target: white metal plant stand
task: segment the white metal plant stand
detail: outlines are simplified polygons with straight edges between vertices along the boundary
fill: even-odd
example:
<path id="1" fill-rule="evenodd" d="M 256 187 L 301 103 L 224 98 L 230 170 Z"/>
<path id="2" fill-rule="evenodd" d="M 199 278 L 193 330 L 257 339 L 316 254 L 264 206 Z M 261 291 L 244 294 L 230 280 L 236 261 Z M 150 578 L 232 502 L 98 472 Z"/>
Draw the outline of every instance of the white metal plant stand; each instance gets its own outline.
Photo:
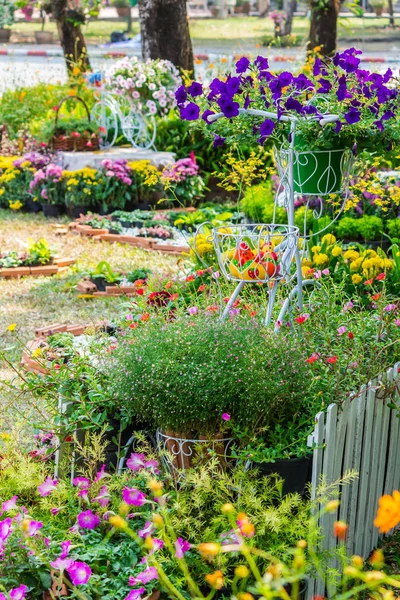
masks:
<path id="1" fill-rule="evenodd" d="M 101 89 L 101 94 L 100 99 L 93 107 L 91 114 L 91 119 L 100 127 L 100 144 L 101 148 L 111 148 L 115 143 L 119 133 L 121 131 L 127 140 L 131 143 L 134 148 L 145 150 L 153 148 L 156 135 L 156 121 L 154 115 L 149 112 L 143 112 L 138 109 L 128 96 L 124 96 Z"/>
<path id="2" fill-rule="evenodd" d="M 246 284 L 256 283 L 268 285 L 268 304 L 265 320 L 266 326 L 271 323 L 278 284 L 296 282 L 283 304 L 275 325 L 275 331 L 279 328 L 292 301 L 297 297 L 298 306 L 302 311 L 303 303 L 303 287 L 316 283 L 314 279 L 302 279 L 302 261 L 307 251 L 307 241 L 313 236 L 321 233 L 330 227 L 343 211 L 347 199 L 349 178 L 353 160 L 353 156 L 350 150 L 337 150 L 316 152 L 299 152 L 295 150 L 296 125 L 298 120 L 297 116 L 281 115 L 280 120 L 290 122 L 290 143 L 287 149 L 276 151 L 276 157 L 280 181 L 275 200 L 274 221 L 277 203 L 283 199 L 283 205 L 287 211 L 288 225 L 270 224 L 248 224 L 213 227 L 210 236 L 215 249 L 220 269 L 226 280 L 239 282 L 221 316 L 222 321 L 227 318 L 237 298 Z M 316 198 L 320 199 L 319 209 L 313 209 L 314 218 L 321 218 L 324 208 L 323 197 L 345 190 L 344 196 L 341 206 L 329 225 L 314 233 L 307 234 L 306 222 L 310 201 Z M 304 231 L 300 234 L 299 228 L 295 226 L 295 194 L 307 197 L 305 202 Z M 252 109 L 239 109 L 239 113 L 278 120 L 277 113 Z M 340 116 L 327 114 L 319 121 L 321 126 L 338 121 Z M 306 180 L 300 178 L 300 169 L 306 166 L 310 169 Z M 209 123 L 224 117 L 223 112 L 208 117 Z M 195 238 L 201 230 L 206 224 L 202 224 L 196 231 Z M 295 262 L 295 271 L 291 268 Z M 196 249 L 196 238 L 193 245 Z M 312 121 L 316 117 L 309 117 Z"/>

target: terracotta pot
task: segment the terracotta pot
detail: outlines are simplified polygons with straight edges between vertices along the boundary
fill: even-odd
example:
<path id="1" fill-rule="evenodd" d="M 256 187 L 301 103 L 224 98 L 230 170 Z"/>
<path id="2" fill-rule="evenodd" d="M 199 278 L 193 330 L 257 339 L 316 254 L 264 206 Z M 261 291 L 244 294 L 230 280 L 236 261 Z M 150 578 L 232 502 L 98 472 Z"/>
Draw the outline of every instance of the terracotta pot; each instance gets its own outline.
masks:
<path id="1" fill-rule="evenodd" d="M 376 16 L 380 16 L 382 15 L 384 11 L 384 7 L 374 7 L 374 11 Z"/>
<path id="2" fill-rule="evenodd" d="M 56 265 L 40 265 L 42 266 L 31 267 L 31 276 L 48 276 L 56 274 L 58 271 L 58 266 Z"/>
<path id="3" fill-rule="evenodd" d="M 36 31 L 34 32 L 36 43 L 39 44 L 52 44 L 54 41 L 54 33 L 49 31 Z"/>
<path id="4" fill-rule="evenodd" d="M 118 15 L 120 17 L 128 17 L 130 13 L 130 7 L 115 7 Z"/>
<path id="5" fill-rule="evenodd" d="M 10 29 L 0 28 L 0 43 L 7 43 L 10 41 L 11 31 Z"/>

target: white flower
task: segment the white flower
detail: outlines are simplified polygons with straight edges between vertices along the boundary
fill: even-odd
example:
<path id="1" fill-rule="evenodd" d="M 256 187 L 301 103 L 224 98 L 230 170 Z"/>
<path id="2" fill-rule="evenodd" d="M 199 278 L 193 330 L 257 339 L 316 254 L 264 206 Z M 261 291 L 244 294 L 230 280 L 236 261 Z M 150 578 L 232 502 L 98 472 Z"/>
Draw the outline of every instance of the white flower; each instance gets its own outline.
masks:
<path id="1" fill-rule="evenodd" d="M 149 83 L 148 87 L 150 88 L 148 89 L 152 91 L 156 89 L 156 85 L 153 83 Z"/>

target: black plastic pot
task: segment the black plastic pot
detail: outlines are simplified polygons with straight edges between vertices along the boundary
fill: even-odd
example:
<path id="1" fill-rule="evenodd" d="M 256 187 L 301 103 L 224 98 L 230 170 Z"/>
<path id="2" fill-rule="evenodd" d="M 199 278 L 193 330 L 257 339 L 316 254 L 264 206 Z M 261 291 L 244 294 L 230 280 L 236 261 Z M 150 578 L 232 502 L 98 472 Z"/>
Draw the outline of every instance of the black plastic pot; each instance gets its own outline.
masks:
<path id="1" fill-rule="evenodd" d="M 81 214 L 86 215 L 87 214 L 89 209 L 85 206 L 81 206 L 77 205 L 78 206 L 68 206 L 67 209 L 67 213 L 70 217 L 75 219 L 80 217 Z"/>
<path id="2" fill-rule="evenodd" d="M 127 228 L 133 227 L 132 226 L 132 225 L 130 221 L 121 220 L 119 221 L 122 227 Z"/>
<path id="3" fill-rule="evenodd" d="M 62 211 L 63 206 L 62 208 L 60 205 L 47 204 L 43 204 L 42 202 L 42 207 L 44 215 L 49 218 L 54 218 L 59 217 Z"/>
<path id="4" fill-rule="evenodd" d="M 109 208 L 101 203 L 94 205 L 94 212 L 98 214 L 103 216 L 108 214 L 109 212 Z"/>
<path id="5" fill-rule="evenodd" d="M 252 466 L 257 468 L 262 475 L 266 476 L 274 474 L 277 474 L 284 480 L 282 494 L 284 496 L 290 493 L 298 493 L 302 495 L 304 494 L 306 485 L 310 480 L 312 457 L 301 457 L 303 458 L 280 459 L 272 463 L 252 463 Z"/>
<path id="6" fill-rule="evenodd" d="M 96 285 L 98 291 L 106 291 L 106 285 L 109 285 L 106 279 L 106 277 L 102 276 L 98 276 L 94 277 L 94 276 L 90 278 L 90 281 Z"/>
<path id="7" fill-rule="evenodd" d="M 34 202 L 32 198 L 28 197 L 24 202 L 23 210 L 30 213 L 36 213 L 42 210 L 42 205 L 39 201 Z"/>

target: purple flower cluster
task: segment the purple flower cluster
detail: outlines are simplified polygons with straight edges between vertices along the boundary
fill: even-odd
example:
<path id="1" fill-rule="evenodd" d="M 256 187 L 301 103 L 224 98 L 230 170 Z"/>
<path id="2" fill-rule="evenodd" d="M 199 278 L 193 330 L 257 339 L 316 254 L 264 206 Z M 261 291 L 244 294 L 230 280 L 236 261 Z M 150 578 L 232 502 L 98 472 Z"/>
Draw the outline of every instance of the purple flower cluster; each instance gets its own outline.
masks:
<path id="1" fill-rule="evenodd" d="M 63 169 L 59 166 L 51 163 L 42 169 L 38 169 L 29 185 L 29 191 L 32 192 L 37 188 L 40 187 L 42 188 L 40 194 L 43 199 L 49 199 L 48 191 L 48 187 L 51 185 L 61 181 Z"/>
<path id="2" fill-rule="evenodd" d="M 207 92 L 200 83 L 194 82 L 188 87 L 182 86 L 177 90 L 175 95 L 182 119 L 195 120 L 202 118 L 208 125 L 211 114 L 221 113 L 229 119 L 237 117 L 241 111 L 252 107 L 277 112 L 277 123 L 285 113 L 305 119 L 311 118 L 317 122 L 323 118 L 326 111 L 337 114 L 340 118 L 335 127 L 336 133 L 363 120 L 371 121 L 371 127 L 376 127 L 375 131 L 384 132 L 386 122 L 395 118 L 398 99 L 398 87 L 393 84 L 393 74 L 390 68 L 383 74 L 370 72 L 359 68 L 361 51 L 351 48 L 325 61 L 316 58 L 313 68 L 313 76 L 308 77 L 304 74 L 296 75 L 286 71 L 276 74 L 268 70 L 268 59 L 258 56 L 252 64 L 247 57 L 240 58 L 236 63 L 236 73 L 223 79 L 214 78 Z M 261 145 L 276 129 L 276 122 L 266 118 L 261 124 L 254 126 L 253 131 Z M 214 146 L 222 145 L 225 138 L 215 135 Z M 323 95 L 328 102 L 319 102 Z"/>
<path id="3" fill-rule="evenodd" d="M 180 182 L 186 180 L 186 178 L 191 177 L 198 175 L 199 169 L 195 157 L 194 152 L 192 152 L 188 158 L 180 159 L 170 166 L 168 166 L 164 169 L 162 174 L 162 178 L 166 180 L 171 180 L 175 182 Z"/>
<path id="4" fill-rule="evenodd" d="M 105 172 L 105 176 L 109 178 L 115 178 L 128 186 L 132 184 L 132 180 L 130 176 L 131 172 L 131 168 L 127 165 L 127 161 L 123 159 L 119 159 L 114 161 L 107 159 L 102 161 L 101 166 Z"/>
<path id="5" fill-rule="evenodd" d="M 37 169 L 41 169 L 49 164 L 50 160 L 50 157 L 36 152 L 31 152 L 26 154 L 21 158 L 14 161 L 13 164 L 14 167 L 19 168 L 25 163 L 29 162 L 31 167 Z"/>

